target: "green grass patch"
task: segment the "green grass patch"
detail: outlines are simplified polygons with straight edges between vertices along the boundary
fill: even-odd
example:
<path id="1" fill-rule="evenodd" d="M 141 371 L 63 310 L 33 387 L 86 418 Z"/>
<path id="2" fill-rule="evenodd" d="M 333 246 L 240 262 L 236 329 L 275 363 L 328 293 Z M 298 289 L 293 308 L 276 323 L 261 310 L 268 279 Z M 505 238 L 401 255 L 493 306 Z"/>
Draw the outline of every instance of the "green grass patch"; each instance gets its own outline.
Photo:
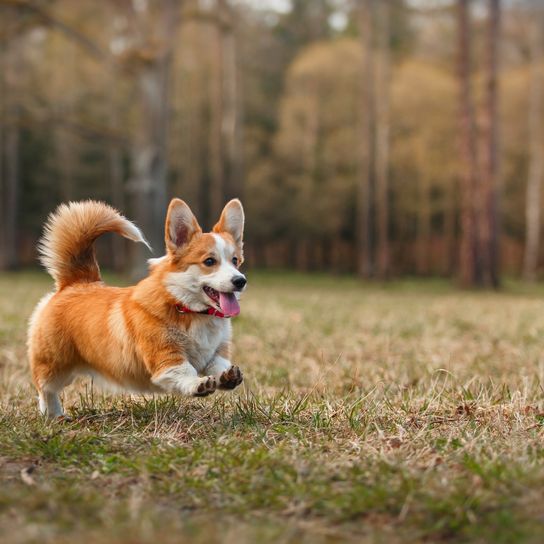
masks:
<path id="1" fill-rule="evenodd" d="M 96 389 L 90 382 L 78 382 L 66 390 L 63 400 L 71 420 L 51 423 L 41 418 L 29 379 L 25 350 L 26 322 L 35 303 L 52 286 L 45 274 L 27 273 L 0 275 L 0 535 L 17 535 L 17 541 L 162 542 L 352 542 L 540 542 L 544 536 L 544 406 L 542 391 L 543 316 L 540 287 L 525 288 L 508 282 L 505 293 L 461 292 L 445 281 L 400 281 L 387 285 L 363 284 L 354 278 L 256 272 L 250 275 L 250 288 L 242 303 L 242 316 L 234 322 L 236 360 L 247 376 L 242 389 L 199 400 L 156 396 L 113 395 Z M 106 280 L 121 284 L 124 280 L 108 276 Z"/>

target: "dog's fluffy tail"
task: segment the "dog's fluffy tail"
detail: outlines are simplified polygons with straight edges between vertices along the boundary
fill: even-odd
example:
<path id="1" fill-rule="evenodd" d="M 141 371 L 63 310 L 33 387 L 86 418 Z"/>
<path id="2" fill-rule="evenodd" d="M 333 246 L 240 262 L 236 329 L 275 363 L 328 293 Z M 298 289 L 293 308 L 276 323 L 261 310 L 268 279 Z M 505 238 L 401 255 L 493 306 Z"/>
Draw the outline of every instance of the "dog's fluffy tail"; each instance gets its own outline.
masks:
<path id="1" fill-rule="evenodd" d="M 57 290 L 75 283 L 86 283 L 100 280 L 100 271 L 96 258 L 93 244 L 96 238 L 107 232 L 115 232 L 131 240 L 149 245 L 138 228 L 114 209 L 105 203 L 90 200 L 81 202 L 72 202 L 68 204 L 61 204 L 49 217 L 45 226 L 44 234 L 39 244 L 40 260 L 55 281 Z"/>

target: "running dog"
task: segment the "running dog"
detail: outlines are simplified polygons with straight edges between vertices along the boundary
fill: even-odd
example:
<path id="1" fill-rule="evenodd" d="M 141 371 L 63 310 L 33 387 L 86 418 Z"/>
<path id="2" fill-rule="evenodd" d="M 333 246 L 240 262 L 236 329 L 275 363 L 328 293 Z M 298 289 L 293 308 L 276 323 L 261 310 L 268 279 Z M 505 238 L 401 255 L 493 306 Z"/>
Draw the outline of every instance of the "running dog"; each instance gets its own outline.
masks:
<path id="1" fill-rule="evenodd" d="M 148 244 L 138 228 L 107 204 L 94 201 L 63 204 L 49 217 L 39 248 L 42 263 L 55 281 L 55 291 L 45 296 L 37 305 L 30 320 L 28 336 L 28 351 L 33 381 L 38 391 L 40 411 L 48 417 L 63 416 L 59 394 L 77 375 L 84 374 L 100 378 L 122 390 L 200 396 L 206 396 L 220 389 L 234 389 L 244 380 L 240 369 L 231 363 L 231 318 L 240 313 L 238 298 L 248 282 L 239 269 L 243 261 L 244 212 L 240 200 L 234 199 L 227 204 L 211 233 L 204 233 L 188 205 L 180 199 L 173 199 L 168 208 L 165 226 L 166 255 L 150 261 L 149 275 L 134 286 L 122 288 L 108 286 L 102 283 L 93 245 L 96 238 L 107 232 L 114 232 L 136 242 Z"/>

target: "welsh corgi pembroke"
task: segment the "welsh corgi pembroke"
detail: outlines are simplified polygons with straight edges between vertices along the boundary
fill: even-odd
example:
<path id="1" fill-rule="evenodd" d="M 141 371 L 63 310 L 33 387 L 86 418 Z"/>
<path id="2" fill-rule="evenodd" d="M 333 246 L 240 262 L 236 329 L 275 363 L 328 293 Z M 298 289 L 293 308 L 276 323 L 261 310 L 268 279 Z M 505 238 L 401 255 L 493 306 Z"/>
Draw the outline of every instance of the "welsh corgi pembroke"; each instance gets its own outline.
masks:
<path id="1" fill-rule="evenodd" d="M 165 226 L 166 255 L 150 260 L 149 275 L 134 286 L 123 288 L 107 286 L 101 280 L 93 244 L 97 237 L 107 232 L 114 232 L 136 242 L 147 243 L 139 229 L 106 203 L 91 201 L 62 204 L 48 219 L 39 248 L 41 261 L 55 282 L 55 290 L 39 302 L 30 319 L 28 335 L 28 351 L 33 382 L 38 391 L 40 411 L 48 417 L 63 416 L 63 410 L 59 394 L 77 375 L 84 374 L 99 377 L 123 390 L 198 396 L 206 396 L 219 389 L 230 390 L 241 384 L 243 377 L 239 368 L 231 363 L 231 318 L 240 313 L 238 298 L 248 282 L 239 269 L 243 261 L 244 212 L 241 202 L 235 199 L 228 202 L 212 232 L 204 233 L 188 205 L 177 197 L 169 204 Z"/>

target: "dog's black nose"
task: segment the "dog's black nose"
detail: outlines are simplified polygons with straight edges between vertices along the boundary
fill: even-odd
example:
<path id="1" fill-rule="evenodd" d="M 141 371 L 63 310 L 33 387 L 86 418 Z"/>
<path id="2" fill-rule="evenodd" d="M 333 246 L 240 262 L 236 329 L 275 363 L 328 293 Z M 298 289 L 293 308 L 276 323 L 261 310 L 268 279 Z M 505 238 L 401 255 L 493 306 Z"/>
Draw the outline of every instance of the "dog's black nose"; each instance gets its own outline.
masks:
<path id="1" fill-rule="evenodd" d="M 236 289 L 239 290 L 243 289 L 247 282 L 246 278 L 243 276 L 236 276 L 232 278 L 232 282 Z"/>

